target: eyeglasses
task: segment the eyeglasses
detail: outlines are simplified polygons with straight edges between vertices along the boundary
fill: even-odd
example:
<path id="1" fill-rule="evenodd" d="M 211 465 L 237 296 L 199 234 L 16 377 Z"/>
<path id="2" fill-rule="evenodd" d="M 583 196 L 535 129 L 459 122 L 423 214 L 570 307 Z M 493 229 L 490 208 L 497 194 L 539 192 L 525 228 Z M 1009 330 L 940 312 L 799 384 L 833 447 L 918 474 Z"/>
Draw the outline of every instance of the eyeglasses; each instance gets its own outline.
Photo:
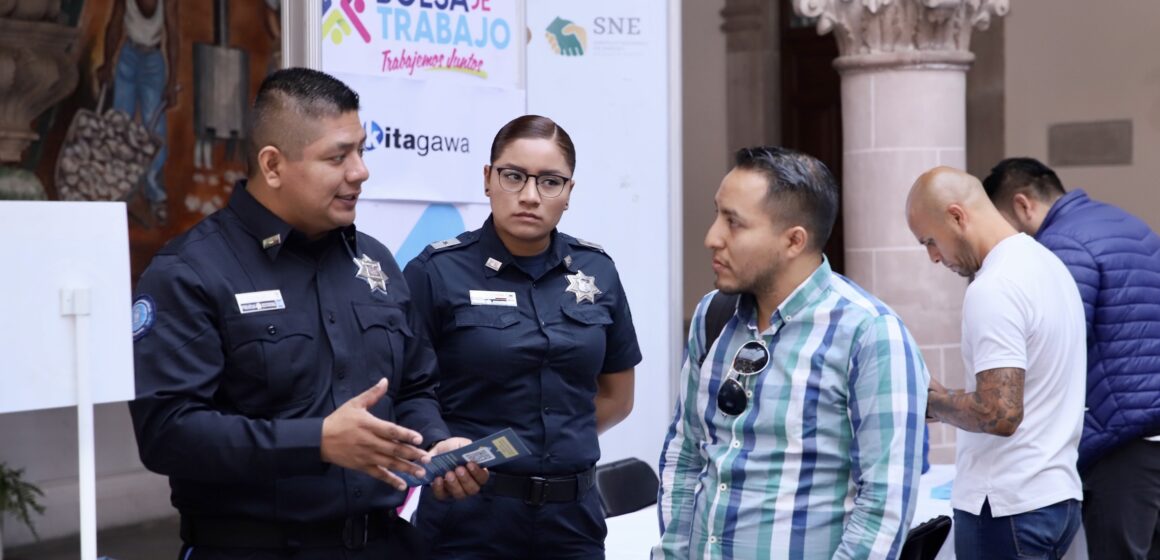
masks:
<path id="1" fill-rule="evenodd" d="M 541 197 L 552 198 L 560 196 L 571 178 L 552 174 L 532 175 L 517 169 L 499 167 L 495 168 L 498 173 L 500 186 L 505 192 L 521 192 L 526 185 L 529 178 L 534 178 L 537 189 Z"/>
<path id="2" fill-rule="evenodd" d="M 764 342 L 759 340 L 752 340 L 742 345 L 735 355 L 730 372 L 720 388 L 717 397 L 717 408 L 726 415 L 735 416 L 744 412 L 748 405 L 748 397 L 745 389 L 738 378 L 742 376 L 748 377 L 764 370 L 769 361 L 769 352 Z"/>

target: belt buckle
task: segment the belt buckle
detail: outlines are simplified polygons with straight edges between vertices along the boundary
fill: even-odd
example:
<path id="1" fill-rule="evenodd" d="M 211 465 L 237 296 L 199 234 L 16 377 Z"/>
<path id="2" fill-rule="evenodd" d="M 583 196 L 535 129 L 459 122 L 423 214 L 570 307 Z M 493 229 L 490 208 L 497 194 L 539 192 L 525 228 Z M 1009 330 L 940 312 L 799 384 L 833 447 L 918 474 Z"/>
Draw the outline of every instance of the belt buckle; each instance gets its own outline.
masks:
<path id="1" fill-rule="evenodd" d="M 365 548 L 368 538 L 369 514 L 365 514 L 360 516 L 349 517 L 344 521 L 342 538 L 344 547 L 350 550 L 360 550 Z"/>
<path id="2" fill-rule="evenodd" d="M 546 478 L 538 476 L 529 477 L 530 486 L 524 502 L 527 505 L 539 507 L 545 504 L 547 500 L 547 489 L 548 481 Z"/>

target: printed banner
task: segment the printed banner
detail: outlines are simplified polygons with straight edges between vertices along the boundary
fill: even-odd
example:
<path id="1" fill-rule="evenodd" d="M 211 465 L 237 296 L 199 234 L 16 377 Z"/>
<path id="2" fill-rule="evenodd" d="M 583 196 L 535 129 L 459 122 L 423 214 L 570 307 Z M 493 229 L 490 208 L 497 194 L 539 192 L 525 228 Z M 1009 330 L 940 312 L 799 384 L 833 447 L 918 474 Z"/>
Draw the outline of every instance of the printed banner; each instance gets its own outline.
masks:
<path id="1" fill-rule="evenodd" d="M 368 200 L 359 202 L 356 223 L 360 230 L 376 238 L 391 250 L 401 269 L 431 243 L 455 237 L 465 231 L 478 229 L 490 214 L 490 206 L 486 204 L 466 204 L 432 203 L 405 201 Z M 482 184 L 481 176 L 478 184 Z"/>
<path id="2" fill-rule="evenodd" d="M 525 112 L 523 91 L 477 86 L 456 85 L 360 75 L 335 74 L 360 94 L 362 122 L 367 135 L 364 157 L 371 176 L 363 185 L 363 198 L 444 202 L 485 202 L 482 183 L 482 169 L 488 162 L 490 146 L 495 134 L 507 122 Z"/>
<path id="3" fill-rule="evenodd" d="M 670 88 L 669 59 L 681 51 L 669 47 L 669 9 L 680 4 L 674 1 L 577 0 L 528 0 L 526 21 L 532 35 L 526 51 L 528 112 L 550 116 L 569 132 L 577 149 L 576 183 L 559 230 L 603 245 L 614 260 L 636 322 L 635 326 L 644 361 L 635 368 L 638 395 L 670 386 L 672 371 L 679 370 L 680 340 L 672 337 L 671 326 L 680 321 L 680 308 L 671 304 L 676 296 L 668 278 L 681 275 L 671 259 L 673 243 L 671 200 L 681 197 L 679 178 L 670 176 L 670 148 L 673 132 L 670 115 Z M 601 461 L 611 461 L 626 457 L 658 457 L 662 440 L 642 438 L 638 434 L 663 433 L 673 413 L 666 398 L 637 399 L 632 414 L 619 427 L 601 436 Z"/>
<path id="4" fill-rule="evenodd" d="M 482 84 L 504 88 L 521 88 L 520 51 L 524 44 L 525 32 L 517 14 L 517 0 L 324 0 L 322 20 L 322 63 L 326 71 L 423 80 L 436 80 L 464 84 Z"/>

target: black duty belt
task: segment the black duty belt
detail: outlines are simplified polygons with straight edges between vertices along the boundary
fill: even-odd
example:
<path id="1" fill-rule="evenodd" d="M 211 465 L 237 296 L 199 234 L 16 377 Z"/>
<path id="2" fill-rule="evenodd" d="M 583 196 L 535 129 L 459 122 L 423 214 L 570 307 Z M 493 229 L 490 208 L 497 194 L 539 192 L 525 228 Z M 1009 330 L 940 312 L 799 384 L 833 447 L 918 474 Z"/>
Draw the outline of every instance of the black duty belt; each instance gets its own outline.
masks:
<path id="1" fill-rule="evenodd" d="M 306 523 L 266 521 L 240 518 L 223 518 L 182 516 L 180 534 L 184 543 L 196 547 L 274 549 L 299 548 L 333 548 L 342 547 L 354 550 L 363 549 L 368 542 L 386 538 L 394 521 L 395 511 L 388 510 L 323 522 Z"/>
<path id="2" fill-rule="evenodd" d="M 567 476 L 522 476 L 491 472 L 489 482 L 482 488 L 484 493 L 520 499 L 529 505 L 540 506 L 546 503 L 563 503 L 579 501 L 594 485 L 594 468 L 583 472 Z"/>

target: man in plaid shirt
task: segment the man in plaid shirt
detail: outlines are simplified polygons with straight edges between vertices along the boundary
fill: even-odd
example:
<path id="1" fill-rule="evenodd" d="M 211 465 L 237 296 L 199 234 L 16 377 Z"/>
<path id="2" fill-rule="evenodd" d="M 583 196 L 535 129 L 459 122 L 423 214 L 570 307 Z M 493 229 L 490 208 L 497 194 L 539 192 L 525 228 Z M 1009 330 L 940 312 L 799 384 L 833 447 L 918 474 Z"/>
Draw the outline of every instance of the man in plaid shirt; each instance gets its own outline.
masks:
<path id="1" fill-rule="evenodd" d="M 716 195 L 717 216 L 707 235 L 718 291 L 738 295 L 731 317 L 713 344 L 706 343 L 705 315 L 717 291 L 704 296 L 692 320 L 677 407 L 661 458 L 662 486 L 660 494 L 661 541 L 653 550 L 653 559 L 835 559 L 898 558 L 913 514 L 921 468 L 924 421 L 929 374 L 914 340 L 894 311 L 852 282 L 833 272 L 822 251 L 836 218 L 839 190 L 826 166 L 812 157 L 780 148 L 742 149 Z"/>

